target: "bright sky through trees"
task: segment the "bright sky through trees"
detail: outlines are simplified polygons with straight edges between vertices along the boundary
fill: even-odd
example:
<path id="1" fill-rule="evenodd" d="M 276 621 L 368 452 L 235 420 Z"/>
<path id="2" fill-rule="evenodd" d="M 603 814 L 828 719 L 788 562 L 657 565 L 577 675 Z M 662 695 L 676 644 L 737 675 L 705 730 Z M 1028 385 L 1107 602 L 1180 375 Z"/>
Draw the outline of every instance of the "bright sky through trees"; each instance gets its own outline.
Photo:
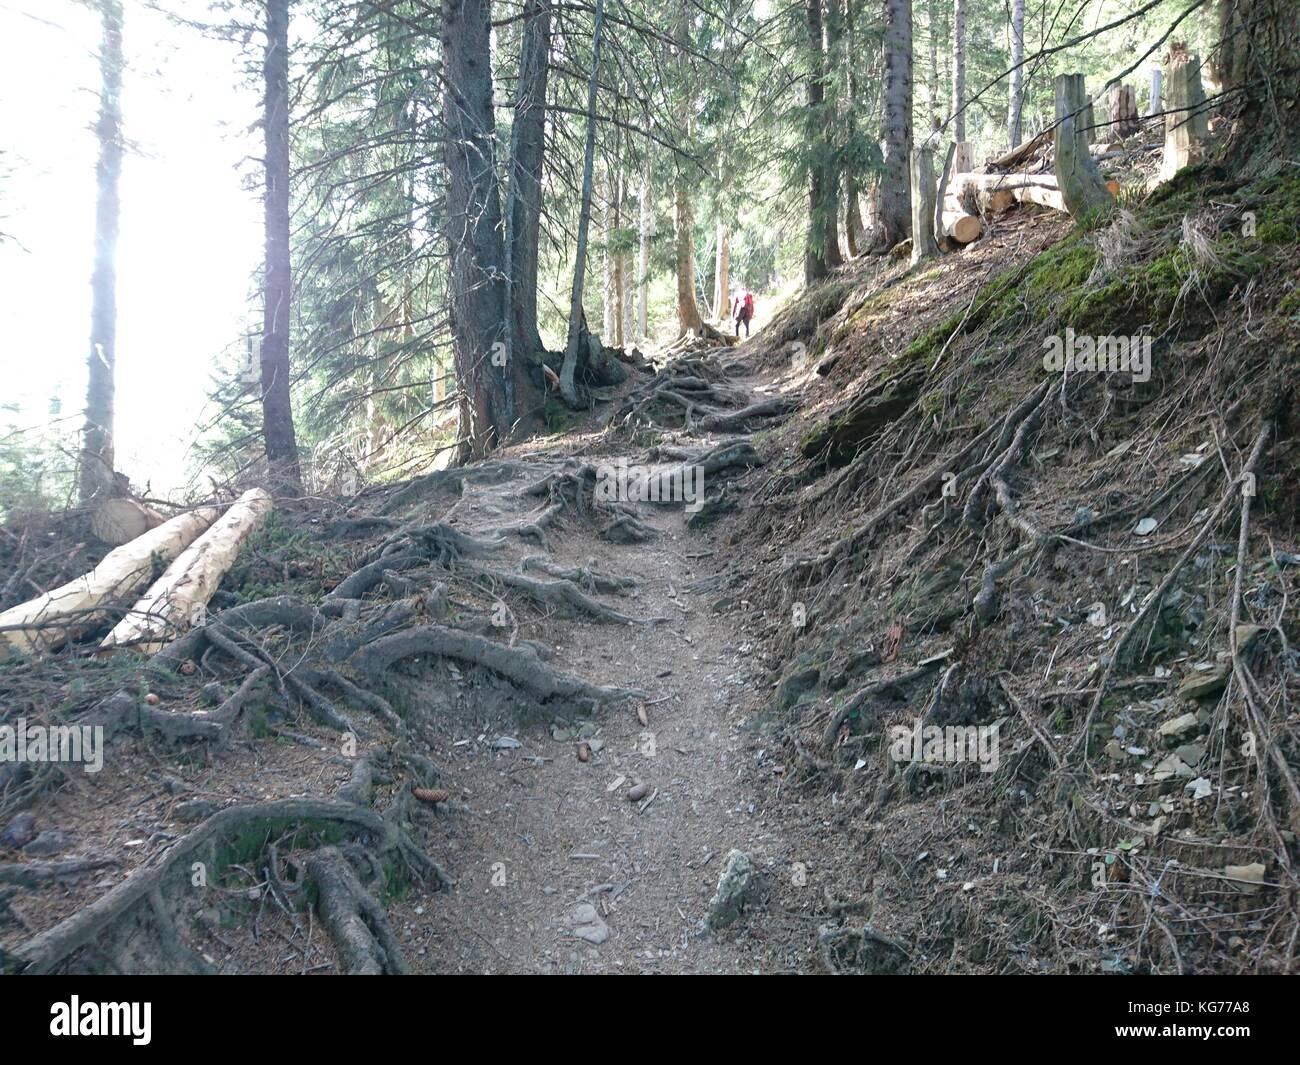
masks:
<path id="1" fill-rule="evenodd" d="M 138 2 L 125 4 L 125 72 L 122 104 L 127 150 L 122 179 L 121 239 L 118 250 L 118 451 L 122 467 L 160 491 L 183 483 L 186 451 L 204 414 L 210 370 L 228 346 L 239 342 L 261 253 L 261 207 L 257 192 L 243 188 L 260 151 L 253 125 L 260 105 L 256 88 L 240 87 L 242 64 L 238 46 L 206 38 Z M 69 3 L 17 0 L 0 7 L 0 168 L 5 174 L 0 202 L 0 358 L 4 368 L 0 404 L 20 404 L 19 413 L 0 411 L 0 426 L 43 426 L 56 408 L 67 420 L 59 428 L 76 428 L 84 399 L 93 240 L 96 143 L 92 126 L 97 107 L 99 20 L 97 12 Z"/>

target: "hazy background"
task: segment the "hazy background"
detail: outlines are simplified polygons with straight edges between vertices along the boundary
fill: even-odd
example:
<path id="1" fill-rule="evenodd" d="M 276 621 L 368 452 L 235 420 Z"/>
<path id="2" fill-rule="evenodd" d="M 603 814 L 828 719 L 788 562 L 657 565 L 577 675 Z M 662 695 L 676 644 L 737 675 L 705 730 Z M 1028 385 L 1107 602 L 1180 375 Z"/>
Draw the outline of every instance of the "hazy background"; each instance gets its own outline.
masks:
<path id="1" fill-rule="evenodd" d="M 122 175 L 121 237 L 118 249 L 117 467 L 158 493 L 183 484 L 187 452 L 205 412 L 210 369 L 258 310 L 248 299 L 261 253 L 261 207 L 257 192 L 244 190 L 260 156 L 258 91 L 242 82 L 246 59 L 236 44 L 206 38 L 196 29 L 178 26 L 143 3 L 126 0 L 124 14 L 125 69 L 122 105 L 126 151 Z M 0 404 L 19 403 L 19 414 L 0 411 L 0 433 L 66 418 L 62 428 L 79 429 L 84 401 L 94 224 L 99 17 L 71 0 L 0 0 L 0 231 L 7 237 L 0 245 Z M 168 7 L 203 17 L 204 5 L 170 0 Z"/>

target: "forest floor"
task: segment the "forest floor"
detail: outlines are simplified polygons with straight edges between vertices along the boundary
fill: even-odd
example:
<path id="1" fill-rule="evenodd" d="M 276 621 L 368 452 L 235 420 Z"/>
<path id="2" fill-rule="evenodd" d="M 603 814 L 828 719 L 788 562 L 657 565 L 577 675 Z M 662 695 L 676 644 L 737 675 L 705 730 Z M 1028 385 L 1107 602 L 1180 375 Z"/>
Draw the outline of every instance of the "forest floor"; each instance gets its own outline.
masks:
<path id="1" fill-rule="evenodd" d="M 665 619 L 647 629 L 550 617 L 523 623 L 520 633 L 549 643 L 563 667 L 590 679 L 646 691 L 647 699 L 607 709 L 585 723 L 545 720 L 520 723 L 513 707 L 503 705 L 490 717 L 472 697 L 461 701 L 458 715 L 439 719 L 433 759 L 444 769 L 443 783 L 466 808 L 446 837 L 446 863 L 455 870 L 456 889 L 437 900 L 399 903 L 394 914 L 423 970 L 475 972 L 701 972 L 798 971 L 807 968 L 812 916 L 790 897 L 759 927 L 743 921 L 727 934 L 705 935 L 699 927 L 730 849 L 746 851 L 765 878 L 783 887 L 799 857 L 754 782 L 781 769 L 751 725 L 766 696 L 755 666 L 755 645 L 731 618 L 711 611 L 713 596 L 693 594 L 687 587 L 716 571 L 727 545 L 688 529 L 681 507 L 662 507 L 645 516 L 658 535 L 641 545 L 610 544 L 579 528 L 554 539 L 550 559 L 563 566 L 588 566 L 634 578 L 639 586 L 618 605 L 639 617 Z M 457 509 L 466 528 L 491 527 L 527 516 L 509 483 L 479 490 Z M 575 936 L 573 911 L 585 902 L 595 906 L 609 938 L 597 946 Z M 539 479 L 559 466 L 556 459 L 518 456 L 529 477 Z M 592 462 L 638 456 L 603 448 Z M 590 744 L 590 761 L 578 760 L 578 742 Z M 638 802 L 626 797 L 638 784 L 647 789 Z M 530 552 L 522 545 L 506 566 Z"/>
<path id="2" fill-rule="evenodd" d="M 102 773 L 0 765 L 0 969 L 261 972 L 1261 972 L 1294 970 L 1300 937 L 1293 864 L 1300 800 L 1296 787 L 1300 493 L 1294 395 L 1298 296 L 1289 254 L 1300 222 L 1300 184 L 1284 174 L 1233 183 L 1212 169 L 1187 176 L 1091 233 L 1056 215 L 1013 209 L 967 250 L 913 267 L 892 258 L 861 259 L 777 312 L 754 337 L 734 347 L 676 345 L 564 431 L 515 445 L 484 463 L 278 510 L 228 574 L 209 621 L 148 662 L 129 654 L 0 664 L 9 718 L 109 722 L 112 734 Z M 1158 332 L 1150 378 L 1043 375 L 1043 339 L 1068 327 L 1084 334 Z M 993 731 L 1000 762 L 899 760 L 888 736 L 922 722 Z M 691 467 L 704 470 L 702 498 L 602 498 L 600 482 L 623 462 L 663 486 Z M 744 868 L 754 869 L 738 913 L 706 930 L 723 873 Z M 82 570 L 83 552 L 20 569 L 46 588 Z M 1261 238 L 1238 235 L 1244 209 L 1259 213 Z M 1258 470 L 1259 498 L 1240 494 Z"/>

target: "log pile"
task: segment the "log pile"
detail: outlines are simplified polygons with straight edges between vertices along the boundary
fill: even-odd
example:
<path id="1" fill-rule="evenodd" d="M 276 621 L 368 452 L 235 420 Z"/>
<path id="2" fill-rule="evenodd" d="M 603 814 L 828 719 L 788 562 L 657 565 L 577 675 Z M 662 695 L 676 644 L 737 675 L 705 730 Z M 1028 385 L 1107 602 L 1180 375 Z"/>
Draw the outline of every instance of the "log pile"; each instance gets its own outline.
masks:
<path id="1" fill-rule="evenodd" d="M 262 524 L 272 507 L 271 497 L 264 489 L 256 488 L 248 491 L 206 532 L 181 553 L 101 643 L 101 651 L 110 651 L 128 645 L 152 653 L 194 624 L 202 622 L 206 606 L 247 539 Z"/>
<path id="2" fill-rule="evenodd" d="M 244 543 L 271 510 L 271 499 L 263 489 L 252 489 L 222 513 L 222 506 L 208 505 L 165 519 L 129 498 L 105 501 L 92 517 L 92 525 L 98 518 L 105 541 L 142 522 L 146 529 L 114 549 L 90 572 L 0 614 L 0 662 L 16 653 L 34 655 L 54 650 L 107 621 L 113 608 L 133 601 L 153 578 L 157 562 L 170 563 L 165 571 L 101 644 L 106 651 L 131 643 L 155 650 L 189 626 L 206 605 Z"/>

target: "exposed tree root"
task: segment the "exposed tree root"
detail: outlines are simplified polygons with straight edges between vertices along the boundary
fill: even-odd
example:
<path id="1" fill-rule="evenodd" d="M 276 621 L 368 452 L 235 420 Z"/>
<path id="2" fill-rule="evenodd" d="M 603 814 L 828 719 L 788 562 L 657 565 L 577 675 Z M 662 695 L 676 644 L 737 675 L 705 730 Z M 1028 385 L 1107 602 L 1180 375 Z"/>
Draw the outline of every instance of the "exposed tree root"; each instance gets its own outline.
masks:
<path id="1" fill-rule="evenodd" d="M 380 859 L 395 862 L 422 881 L 434 869 L 434 887 L 447 886 L 450 882 L 426 855 L 415 864 L 410 856 L 417 851 L 399 825 L 371 810 L 345 801 L 285 799 L 271 802 L 229 807 L 215 814 L 149 864 L 71 916 L 21 944 L 13 953 L 25 974 L 47 973 L 69 966 L 78 969 L 77 956 L 87 950 L 120 971 L 156 971 L 159 952 L 169 956 L 168 971 L 174 971 L 177 954 L 195 955 L 180 942 L 174 911 L 201 884 L 211 884 L 236 863 L 245 860 L 244 850 L 260 851 L 265 841 L 289 829 L 326 836 L 338 832 L 363 839 Z M 342 880 L 352 902 L 333 892 L 328 903 L 339 927 L 350 934 L 339 946 L 346 962 L 353 959 L 357 941 L 345 919 L 349 905 L 370 923 L 376 943 L 384 952 L 385 968 L 400 963 L 400 950 L 394 957 L 391 936 L 373 899 L 366 899 L 355 876 L 346 879 L 330 855 L 319 867 L 332 885 Z M 200 970 L 212 968 L 197 960 L 190 968 Z M 88 957 L 81 965 L 96 967 Z"/>
<path id="2" fill-rule="evenodd" d="M 590 592 L 625 594 L 637 586 L 637 581 L 629 577 L 607 574 L 596 570 L 590 565 L 583 567 L 566 567 L 553 562 L 545 555 L 532 555 L 524 558 L 519 565 L 522 570 L 536 569 L 554 577 L 574 582 Z"/>
<path id="3" fill-rule="evenodd" d="M 553 670 L 540 659 L 532 648 L 525 645 L 513 648 L 470 634 L 434 625 L 386 636 L 371 643 L 352 656 L 351 665 L 361 674 L 377 680 L 394 664 L 406 658 L 433 654 L 455 659 L 492 670 L 541 699 L 556 697 L 589 699 L 599 702 L 623 698 L 644 697 L 644 692 L 612 686 L 598 686 L 574 676 Z"/>
<path id="4" fill-rule="evenodd" d="M 404 955 L 381 907 L 363 887 L 352 868 L 337 848 L 330 846 L 313 851 L 304 862 L 306 873 L 319 893 L 318 912 L 338 949 L 344 975 L 406 975 L 409 971 Z"/>
<path id="5" fill-rule="evenodd" d="M 539 581 L 520 574 L 475 570 L 471 573 L 475 578 L 493 584 L 500 584 L 520 592 L 539 605 L 566 614 L 582 614 L 600 622 L 621 624 L 653 626 L 667 618 L 636 618 L 604 605 L 584 594 L 572 580 Z"/>

